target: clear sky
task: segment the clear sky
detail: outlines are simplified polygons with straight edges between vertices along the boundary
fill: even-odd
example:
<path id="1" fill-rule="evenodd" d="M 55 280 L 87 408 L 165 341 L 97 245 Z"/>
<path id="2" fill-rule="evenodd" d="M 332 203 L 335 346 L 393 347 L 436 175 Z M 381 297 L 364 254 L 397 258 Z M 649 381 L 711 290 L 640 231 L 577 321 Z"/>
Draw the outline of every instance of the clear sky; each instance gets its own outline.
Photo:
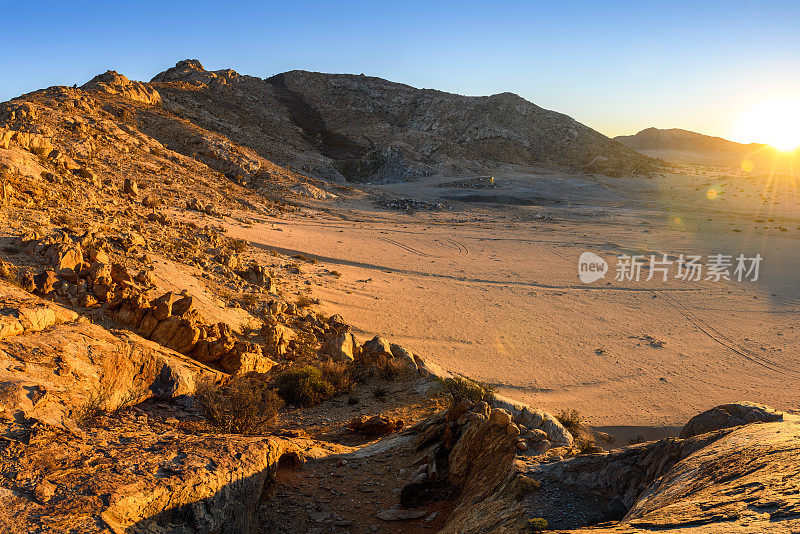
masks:
<path id="1" fill-rule="evenodd" d="M 728 137 L 742 113 L 765 100 L 800 97 L 800 1 L 691 1 L 571 2 L 433 1 L 242 2 L 237 0 L 197 1 L 2 1 L 4 54 L 0 55 L 0 101 L 49 85 L 81 83 L 108 69 L 115 69 L 131 78 L 145 81 L 184 58 L 197 58 L 209 69 L 232 68 L 241 73 L 264 77 L 291 69 L 371 74 L 412 85 L 474 95 L 512 91 L 541 106 L 563 112 L 608 135 L 633 133 L 649 126 L 682 128 Z"/>

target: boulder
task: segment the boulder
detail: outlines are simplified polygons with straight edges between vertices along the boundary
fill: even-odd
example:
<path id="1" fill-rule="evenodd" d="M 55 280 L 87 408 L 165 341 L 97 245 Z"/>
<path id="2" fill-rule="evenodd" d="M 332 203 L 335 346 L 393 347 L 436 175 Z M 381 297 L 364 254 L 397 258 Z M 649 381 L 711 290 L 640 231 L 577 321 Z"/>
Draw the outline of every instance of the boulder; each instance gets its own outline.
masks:
<path id="1" fill-rule="evenodd" d="M 393 356 L 390 343 L 386 339 L 376 335 L 374 338 L 364 343 L 362 350 L 362 355 L 367 358 L 374 361 L 380 358 L 393 358 Z"/>
<path id="2" fill-rule="evenodd" d="M 179 299 L 172 292 L 168 292 L 163 295 L 155 299 L 151 302 L 151 306 L 153 309 L 153 317 L 158 321 L 162 321 L 172 315 L 173 304 Z"/>
<path id="3" fill-rule="evenodd" d="M 151 340 L 175 351 L 183 354 L 187 354 L 193 350 L 200 337 L 200 328 L 191 322 L 176 316 L 171 316 L 158 323 L 150 337 Z"/>
<path id="4" fill-rule="evenodd" d="M 269 358 L 264 356 L 257 347 L 249 347 L 250 350 L 245 350 L 241 352 L 234 350 L 222 357 L 219 362 L 221 367 L 227 372 L 233 374 L 244 374 L 253 372 L 258 373 L 268 373 L 277 363 Z"/>
<path id="5" fill-rule="evenodd" d="M 262 333 L 266 340 L 266 347 L 271 356 L 281 356 L 287 353 L 290 342 L 296 339 L 296 333 L 286 326 L 279 324 L 273 325 L 265 325 L 262 329 Z"/>
<path id="6" fill-rule="evenodd" d="M 58 280 L 56 273 L 50 270 L 46 270 L 33 277 L 34 284 L 37 292 L 41 294 L 46 295 L 52 292 L 54 288 L 54 285 Z"/>
<path id="7" fill-rule="evenodd" d="M 729 404 L 721 405 L 694 416 L 681 430 L 680 437 L 687 438 L 726 428 L 734 427 L 756 422 L 768 422 L 779 421 L 783 419 L 783 413 L 764 405 L 750 402 L 740 402 Z"/>
<path id="8" fill-rule="evenodd" d="M 353 334 L 349 332 L 345 332 L 326 342 L 323 347 L 324 351 L 333 357 L 336 361 L 345 362 L 352 362 L 359 354 L 359 346 Z"/>

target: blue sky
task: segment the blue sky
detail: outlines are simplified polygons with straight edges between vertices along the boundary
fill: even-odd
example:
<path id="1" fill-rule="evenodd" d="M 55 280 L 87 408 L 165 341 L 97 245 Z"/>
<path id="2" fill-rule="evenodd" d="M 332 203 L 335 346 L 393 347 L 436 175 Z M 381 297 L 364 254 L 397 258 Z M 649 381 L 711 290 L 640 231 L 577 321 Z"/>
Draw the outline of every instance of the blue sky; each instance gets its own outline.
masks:
<path id="1" fill-rule="evenodd" d="M 261 78 L 292 69 L 363 73 L 414 85 L 473 95 L 512 91 L 541 106 L 563 112 L 608 135 L 632 133 L 649 126 L 686 128 L 715 135 L 727 136 L 744 110 L 772 98 L 800 98 L 800 2 L 673 1 L 669 2 L 475 2 L 469 1 L 331 2 L 149 1 L 118 2 L 62 1 L 23 2 L 2 0 L 5 52 L 0 57 L 0 101 L 48 85 L 82 83 L 106 69 L 116 69 L 131 78 L 145 80 L 185 58 L 197 58 L 209 69 L 229 68 Z"/>

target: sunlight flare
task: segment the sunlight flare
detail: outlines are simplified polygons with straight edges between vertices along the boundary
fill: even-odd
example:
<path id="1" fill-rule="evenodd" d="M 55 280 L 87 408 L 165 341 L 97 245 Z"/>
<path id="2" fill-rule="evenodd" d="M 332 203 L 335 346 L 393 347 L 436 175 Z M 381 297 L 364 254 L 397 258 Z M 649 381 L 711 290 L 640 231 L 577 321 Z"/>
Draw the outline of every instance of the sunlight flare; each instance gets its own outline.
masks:
<path id="1" fill-rule="evenodd" d="M 752 108 L 744 114 L 734 128 L 732 137 L 741 142 L 749 142 L 766 143 L 781 151 L 792 151 L 800 147 L 800 100 L 790 99 L 780 99 L 762 103 Z"/>

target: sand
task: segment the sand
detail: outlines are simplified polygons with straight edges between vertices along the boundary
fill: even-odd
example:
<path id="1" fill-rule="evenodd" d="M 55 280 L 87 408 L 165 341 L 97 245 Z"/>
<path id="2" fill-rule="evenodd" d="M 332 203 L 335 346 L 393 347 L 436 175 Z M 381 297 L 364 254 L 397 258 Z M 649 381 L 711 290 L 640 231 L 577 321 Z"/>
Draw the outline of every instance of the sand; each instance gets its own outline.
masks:
<path id="1" fill-rule="evenodd" d="M 415 352 L 429 356 L 445 368 L 497 386 L 500 392 L 552 411 L 577 408 L 594 426 L 613 427 L 617 436 L 642 432 L 651 437 L 675 432 L 691 416 L 714 405 L 739 400 L 762 402 L 780 409 L 798 406 L 800 371 L 796 314 L 800 305 L 798 192 L 784 179 L 772 180 L 722 168 L 687 166 L 680 173 L 651 178 L 618 179 L 511 171 L 496 175 L 497 189 L 435 187 L 448 180 L 439 178 L 420 183 L 363 187 L 368 194 L 338 201 L 312 202 L 296 214 L 262 221 L 250 227 L 230 226 L 231 235 L 283 252 L 302 253 L 342 276 L 316 279 L 312 288 L 326 313 L 339 313 L 356 327 L 361 340 L 381 334 Z M 613 271 L 595 284 L 582 284 L 577 277 L 577 259 L 583 251 L 594 251 L 614 266 L 618 254 L 763 254 L 759 282 L 715 281 L 615 281 Z M 370 195 L 388 194 L 440 201 L 443 196 L 469 194 L 514 196 L 533 206 L 446 202 L 448 209 L 409 214 L 375 207 Z M 719 193 L 711 200 L 707 192 L 714 187 Z"/>

